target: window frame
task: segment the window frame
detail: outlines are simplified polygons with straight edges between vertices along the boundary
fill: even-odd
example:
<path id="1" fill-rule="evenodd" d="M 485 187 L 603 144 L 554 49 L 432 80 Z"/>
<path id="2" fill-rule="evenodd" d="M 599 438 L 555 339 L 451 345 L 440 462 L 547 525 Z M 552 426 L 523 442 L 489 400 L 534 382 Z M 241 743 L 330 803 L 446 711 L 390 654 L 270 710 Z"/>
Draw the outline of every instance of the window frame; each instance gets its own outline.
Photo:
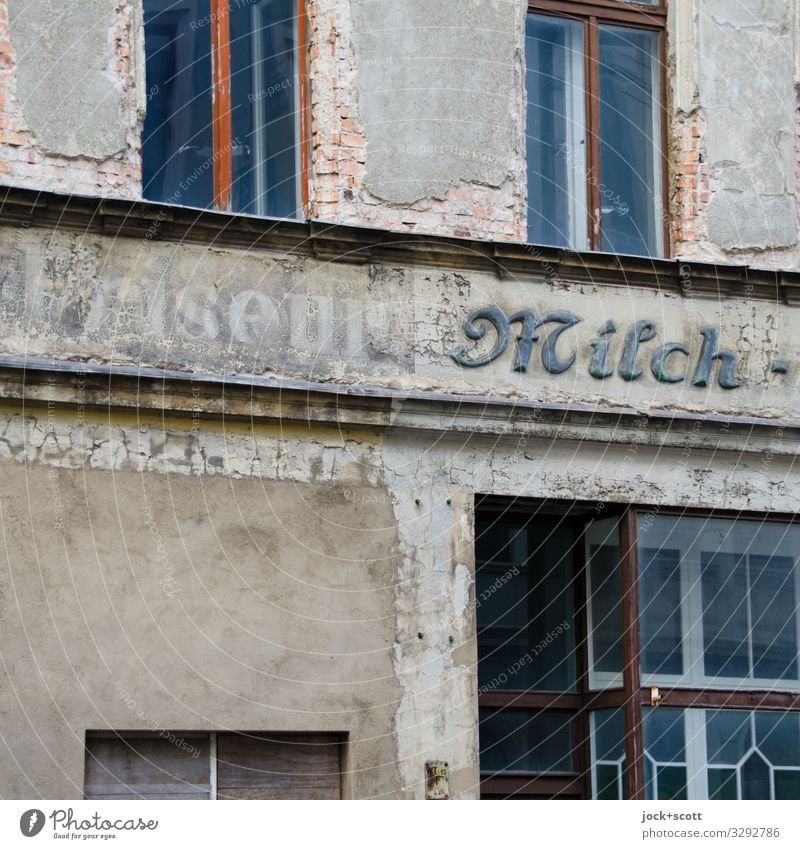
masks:
<path id="1" fill-rule="evenodd" d="M 175 731 L 87 729 L 84 734 L 84 762 L 83 799 L 113 800 L 121 794 L 108 794 L 111 784 L 98 786 L 88 783 L 93 770 L 107 772 L 114 779 L 111 769 L 120 767 L 119 763 L 105 762 L 98 757 L 94 745 L 97 741 L 112 740 L 132 750 L 144 762 L 151 763 L 130 745 L 130 741 L 165 743 L 165 751 L 184 750 L 192 760 L 197 759 L 198 766 L 207 766 L 208 781 L 201 791 L 209 796 L 201 801 L 218 801 L 253 798 L 243 794 L 229 795 L 237 789 L 236 785 L 225 784 L 231 777 L 223 778 L 222 785 L 227 794 L 220 795 L 220 764 L 237 768 L 246 773 L 248 769 L 235 761 L 227 762 L 218 755 L 221 742 L 223 750 L 235 740 L 251 741 L 255 746 L 264 742 L 279 746 L 294 745 L 309 747 L 335 747 L 336 771 L 319 775 L 335 775 L 338 783 L 338 800 L 345 799 L 345 769 L 346 747 L 349 741 L 348 731 L 280 731 L 276 732 L 227 730 L 207 731 L 193 730 Z M 187 739 L 208 745 L 203 758 L 199 759 L 200 752 L 191 755 L 182 745 Z M 201 785 L 190 785 L 178 774 L 165 773 L 166 777 L 175 779 L 176 786 L 184 783 L 196 790 Z M 132 784 L 120 780 L 117 786 L 126 790 L 132 789 Z M 257 790 L 277 789 L 277 785 L 270 787 L 255 784 Z M 146 792 L 153 786 L 143 783 L 137 786 Z M 152 797 L 159 791 L 151 790 L 144 798 Z M 309 797 L 299 795 L 286 797 L 301 799 Z M 168 737 L 179 738 L 180 746 Z M 172 799 L 176 797 L 176 791 L 169 791 Z M 93 791 L 106 790 L 105 795 Z"/>
<path id="2" fill-rule="evenodd" d="M 658 36 L 658 80 L 660 129 L 658 146 L 655 153 L 659 165 L 661 200 L 660 207 L 655 210 L 657 219 L 661 220 L 662 252 L 653 259 L 671 258 L 672 252 L 672 232 L 669 211 L 669 190 L 670 186 L 668 112 L 667 105 L 668 91 L 666 75 L 667 59 L 667 0 L 660 0 L 654 5 L 621 2 L 617 0 L 528 0 L 527 13 L 566 18 L 584 24 L 584 66 L 586 153 L 586 193 L 588 246 L 584 250 L 603 253 L 603 239 L 601 215 L 602 177 L 600 170 L 600 132 L 599 25 L 616 25 L 656 32 Z"/>
<path id="3" fill-rule="evenodd" d="M 653 707 L 653 687 L 658 687 L 658 705 L 684 709 L 697 708 L 800 713 L 800 689 L 765 689 L 761 686 L 673 686 L 642 682 L 639 623 L 638 550 L 637 515 L 655 512 L 661 516 L 692 517 L 800 525 L 800 514 L 703 508 L 665 507 L 640 503 L 607 504 L 600 510 L 595 502 L 507 498 L 476 494 L 474 508 L 475 520 L 495 512 L 510 519 L 531 520 L 533 516 L 554 514 L 567 521 L 573 512 L 576 523 L 588 528 L 590 519 L 620 518 L 620 591 L 623 667 L 621 688 L 590 689 L 587 579 L 585 529 L 575 544 L 576 570 L 575 576 L 576 596 L 575 617 L 576 637 L 577 691 L 573 693 L 550 693 L 501 690 L 482 692 L 478 687 L 478 708 L 504 708 L 514 710 L 574 711 L 575 772 L 563 773 L 481 772 L 481 797 L 485 798 L 558 796 L 592 798 L 595 793 L 591 752 L 590 712 L 606 708 L 623 708 L 625 737 L 625 776 L 629 799 L 645 800 L 644 708 Z"/>
<path id="4" fill-rule="evenodd" d="M 213 145 L 213 210 L 231 213 L 233 179 L 233 141 L 231 83 L 230 0 L 210 0 L 210 41 L 212 65 L 212 113 L 211 117 Z M 297 25 L 297 66 L 299 97 L 299 114 L 296 118 L 299 147 L 299 217 L 309 220 L 310 126 L 310 100 L 309 93 L 307 0 L 294 0 Z"/>
<path id="5" fill-rule="evenodd" d="M 480 798 L 591 798 L 592 767 L 589 729 L 590 711 L 624 706 L 625 692 L 623 687 L 610 687 L 600 690 L 590 690 L 589 669 L 589 642 L 587 628 L 587 569 L 586 544 L 587 512 L 591 507 L 591 517 L 597 519 L 620 518 L 621 508 L 614 506 L 598 511 L 593 504 L 573 502 L 571 511 L 566 502 L 514 500 L 475 495 L 475 515 L 497 513 L 505 521 L 529 521 L 543 510 L 545 516 L 550 514 L 548 508 L 554 508 L 559 519 L 573 527 L 575 532 L 572 556 L 573 564 L 575 648 L 576 664 L 576 690 L 570 692 L 504 690 L 495 688 L 486 692 L 478 691 L 478 709 L 497 708 L 512 711 L 568 712 L 573 714 L 571 725 L 574 743 L 573 770 L 568 772 L 480 771 Z"/>

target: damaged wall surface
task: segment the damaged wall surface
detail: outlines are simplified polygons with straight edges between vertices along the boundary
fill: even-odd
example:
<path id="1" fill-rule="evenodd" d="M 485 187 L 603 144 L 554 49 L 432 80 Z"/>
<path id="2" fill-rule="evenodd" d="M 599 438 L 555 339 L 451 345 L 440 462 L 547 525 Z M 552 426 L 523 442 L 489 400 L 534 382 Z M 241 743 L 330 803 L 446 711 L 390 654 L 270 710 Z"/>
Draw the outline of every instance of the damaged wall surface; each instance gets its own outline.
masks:
<path id="1" fill-rule="evenodd" d="M 425 762 L 447 762 L 451 798 L 476 798 L 479 792 L 475 614 L 474 500 L 479 495 L 686 506 L 793 512 L 800 493 L 796 464 L 796 308 L 761 298 L 717 300 L 654 288 L 546 279 L 536 268 L 502 279 L 490 271 L 400 261 L 357 265 L 272 249 L 244 250 L 60 229 L 58 233 L 35 226 L 4 228 L 0 322 L 4 339 L 0 372 L 0 523 L 4 532 L 2 592 L 12 603 L 0 624 L 0 644 L 19 646 L 6 660 L 0 692 L 5 758 L 0 783 L 4 796 L 75 798 L 82 793 L 84 734 L 91 729 L 169 730 L 334 731 L 347 737 L 343 793 L 352 798 L 425 798 Z M 487 305 L 507 316 L 524 309 L 549 318 L 532 342 L 528 372 L 513 370 L 525 325 L 516 323 L 506 351 L 484 367 L 461 367 L 450 354 L 461 345 L 472 359 L 496 344 L 490 323 L 480 339 L 465 336 L 464 318 Z M 658 381 L 650 367 L 657 344 L 674 343 L 668 370 L 702 358 L 703 327 L 719 329 L 708 386 Z M 615 367 L 602 379 L 589 371 L 604 338 Z M 725 388 L 715 379 L 734 351 L 739 388 Z M 617 367 L 634 328 L 638 344 L 627 379 Z M 566 326 L 551 318 L 568 312 L 583 320 Z M 598 336 L 599 322 L 615 321 L 618 331 Z M 544 368 L 576 355 L 561 373 Z M 771 369 L 780 356 L 788 373 Z"/>
<path id="2" fill-rule="evenodd" d="M 446 8 L 413 0 L 398 3 L 339 0 L 308 0 L 310 216 L 321 221 L 365 224 L 393 231 L 444 234 L 497 241 L 522 241 L 526 232 L 524 5 L 513 0 L 459 0 Z M 797 0 L 772 0 L 751 7 L 725 0 L 703 2 L 670 2 L 668 86 L 670 119 L 666 155 L 674 255 L 716 261 L 744 261 L 772 268 L 798 268 L 798 64 Z M 141 1 L 93 0 L 66 17 L 47 0 L 0 0 L 0 179 L 12 185 L 110 197 L 141 198 L 142 182 L 139 149 L 147 102 Z"/>
<path id="3" fill-rule="evenodd" d="M 4 0 L 0 5 L 0 60 L 0 136 L 0 179 L 9 184 L 81 194 L 141 197 L 139 145 L 143 110 L 140 101 L 143 69 L 135 67 L 135 24 L 142 19 L 138 4 L 100 0 L 86 0 L 69 7 L 47 0 Z"/>
<path id="4" fill-rule="evenodd" d="M 677 119 L 674 126 L 675 216 L 676 252 L 681 255 L 719 261 L 747 261 L 766 266 L 792 268 L 798 266 L 798 201 L 799 159 L 797 50 L 798 4 L 793 0 L 766 0 L 752 5 L 715 0 L 674 4 L 672 47 L 676 73 L 672 80 Z"/>
<path id="5" fill-rule="evenodd" d="M 0 297 L 0 323 L 6 355 L 105 362 L 230 375 L 248 375 L 334 385 L 352 384 L 392 391 L 503 398 L 514 403 L 597 405 L 792 418 L 800 405 L 800 341 L 796 333 L 798 307 L 761 296 L 718 300 L 694 289 L 691 265 L 680 288 L 635 287 L 624 282 L 603 285 L 546 274 L 537 261 L 501 280 L 496 273 L 429 267 L 414 263 L 352 265 L 282 252 L 159 242 L 8 227 L 0 229 L 0 254 L 6 262 Z M 488 307 L 499 312 L 502 328 L 477 311 Z M 529 310 L 529 330 L 508 319 Z M 529 344 L 520 346 L 518 336 L 528 333 Z"/>

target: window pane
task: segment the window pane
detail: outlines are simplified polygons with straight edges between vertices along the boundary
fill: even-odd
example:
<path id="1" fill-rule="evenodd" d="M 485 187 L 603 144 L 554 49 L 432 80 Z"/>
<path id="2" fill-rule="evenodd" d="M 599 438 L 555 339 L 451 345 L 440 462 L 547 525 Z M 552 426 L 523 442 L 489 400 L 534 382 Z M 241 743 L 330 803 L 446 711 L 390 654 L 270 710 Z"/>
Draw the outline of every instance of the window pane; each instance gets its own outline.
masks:
<path id="1" fill-rule="evenodd" d="M 625 757 L 624 713 L 622 709 L 614 708 L 592 712 L 595 758 L 599 761 L 616 761 Z"/>
<path id="2" fill-rule="evenodd" d="M 686 767 L 682 766 L 659 766 L 657 769 L 657 800 L 683 800 L 687 799 L 687 780 Z"/>
<path id="3" fill-rule="evenodd" d="M 659 211 L 662 207 L 661 190 L 659 73 L 659 33 L 626 27 L 599 26 L 600 63 L 600 147 L 601 215 L 604 250 L 617 253 L 657 256 L 663 254 L 663 229 Z"/>
<path id="4" fill-rule="evenodd" d="M 532 772 L 547 771 L 568 772 L 572 770 L 571 754 L 573 746 L 571 727 L 572 715 L 565 713 L 533 713 L 522 711 L 497 711 L 482 709 L 480 713 L 480 771 L 528 771 Z"/>
<path id="5" fill-rule="evenodd" d="M 686 738 L 685 727 L 685 713 L 683 709 L 660 707 L 653 709 L 644 709 L 644 728 L 646 783 L 646 798 L 659 800 L 687 798 Z"/>
<path id="6" fill-rule="evenodd" d="M 736 800 L 738 796 L 736 771 L 731 769 L 724 769 L 708 768 L 708 793 L 709 799 L 716 800 Z"/>
<path id="7" fill-rule="evenodd" d="M 703 608 L 704 670 L 706 676 L 747 677 L 749 672 L 746 559 L 741 555 L 703 552 L 701 563 L 701 580 Z"/>
<path id="8" fill-rule="evenodd" d="M 601 800 L 618 800 L 622 798 L 620 791 L 619 778 L 619 768 L 617 765 L 599 764 L 595 768 L 595 777 L 596 787 L 595 798 Z"/>
<path id="9" fill-rule="evenodd" d="M 612 673 L 621 674 L 622 666 L 621 632 L 621 587 L 619 571 L 619 541 L 617 520 L 606 520 L 591 524 L 587 532 L 589 620 L 592 666 L 592 673 Z M 598 686 L 603 682 L 593 681 L 592 686 Z"/>
<path id="10" fill-rule="evenodd" d="M 299 115 L 299 85 L 296 50 L 296 3 L 292 0 L 230 0 L 232 133 L 233 137 L 233 183 L 232 204 L 235 211 L 295 219 L 299 214 L 298 172 L 299 148 L 297 127 Z"/>
<path id="11" fill-rule="evenodd" d="M 749 558 L 752 629 L 753 674 L 756 678 L 793 679 L 798 678 L 794 567 L 793 559 L 785 557 L 766 557 L 753 554 Z"/>
<path id="12" fill-rule="evenodd" d="M 660 707 L 653 710 L 646 710 L 644 717 L 645 746 L 647 754 L 655 761 L 661 763 L 683 763 L 685 759 L 685 744 L 684 713 L 683 709 Z"/>
<path id="13" fill-rule="evenodd" d="M 579 22 L 538 15 L 528 15 L 526 26 L 527 149 L 528 191 L 528 242 L 583 249 L 587 247 L 586 165 L 584 110 L 584 74 L 583 25 Z"/>
<path id="14" fill-rule="evenodd" d="M 800 767 L 800 714 L 787 714 L 758 712 L 755 716 L 755 726 L 756 742 L 759 749 L 773 765 L 782 766 L 795 766 Z"/>
<path id="15" fill-rule="evenodd" d="M 800 715 L 795 713 L 731 710 L 705 710 L 705 730 L 708 761 L 708 790 L 710 798 L 743 799 L 800 798 Z M 724 764 L 726 768 L 717 768 L 717 764 Z"/>
<path id="16" fill-rule="evenodd" d="M 798 682 L 798 595 L 797 557 L 800 552 L 800 526 L 786 523 L 641 514 L 638 523 L 642 672 L 644 683 L 663 684 L 773 687 L 796 690 Z M 681 648 L 683 656 L 682 668 L 676 661 Z"/>
<path id="17" fill-rule="evenodd" d="M 655 549 L 643 548 L 640 552 L 640 579 L 639 586 L 641 625 L 640 631 L 642 666 L 643 671 L 648 673 L 683 674 L 680 568 L 680 551 L 676 549 Z"/>
<path id="18" fill-rule="evenodd" d="M 742 792 L 742 798 L 746 800 L 767 800 L 771 798 L 770 785 L 770 773 L 768 765 L 758 753 L 754 752 L 744 764 L 741 770 Z"/>
<path id="19" fill-rule="evenodd" d="M 478 651 L 479 655 L 478 676 L 480 687 L 492 690 L 546 690 L 562 692 L 576 689 L 574 610 L 574 532 L 570 526 L 553 524 L 501 524 L 494 518 L 476 524 Z"/>
<path id="20" fill-rule="evenodd" d="M 774 775 L 775 789 L 775 800 L 800 800 L 800 771 L 790 771 L 776 770 Z"/>
<path id="21" fill-rule="evenodd" d="M 146 53 L 146 84 L 147 106 L 142 145 L 143 195 L 147 199 L 204 208 L 213 206 L 213 164 L 211 52 L 210 0 L 144 0 L 144 18 Z"/>
<path id="22" fill-rule="evenodd" d="M 752 746 L 752 738 L 750 720 L 750 714 L 744 711 L 726 710 L 713 711 L 707 710 L 706 715 L 706 742 L 708 759 L 710 763 L 737 765 Z"/>
<path id="23" fill-rule="evenodd" d="M 624 773 L 625 765 L 625 744 L 624 711 L 620 708 L 595 711 L 590 714 L 593 788 L 594 797 L 600 799 L 623 799 L 626 795 L 626 785 Z"/>

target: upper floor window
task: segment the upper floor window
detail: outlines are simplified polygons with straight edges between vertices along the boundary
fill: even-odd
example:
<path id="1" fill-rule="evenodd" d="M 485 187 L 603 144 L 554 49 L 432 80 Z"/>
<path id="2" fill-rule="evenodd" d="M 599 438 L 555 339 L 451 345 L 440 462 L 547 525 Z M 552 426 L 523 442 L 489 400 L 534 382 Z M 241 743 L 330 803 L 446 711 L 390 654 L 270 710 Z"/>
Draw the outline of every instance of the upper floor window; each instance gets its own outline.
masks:
<path id="1" fill-rule="evenodd" d="M 302 207 L 301 175 L 302 171 L 300 120 L 303 108 L 299 50 L 302 0 L 144 0 L 147 106 L 143 143 L 143 197 L 174 204 L 288 218 L 299 218 Z"/>
<path id="2" fill-rule="evenodd" d="M 612 0 L 588 0 L 578 3 L 561 0 L 530 0 L 526 26 L 527 146 L 528 195 L 528 240 L 532 243 L 637 255 L 662 256 L 666 251 L 667 229 L 664 211 L 663 116 L 663 64 L 666 13 L 665 0 L 636 3 Z"/>

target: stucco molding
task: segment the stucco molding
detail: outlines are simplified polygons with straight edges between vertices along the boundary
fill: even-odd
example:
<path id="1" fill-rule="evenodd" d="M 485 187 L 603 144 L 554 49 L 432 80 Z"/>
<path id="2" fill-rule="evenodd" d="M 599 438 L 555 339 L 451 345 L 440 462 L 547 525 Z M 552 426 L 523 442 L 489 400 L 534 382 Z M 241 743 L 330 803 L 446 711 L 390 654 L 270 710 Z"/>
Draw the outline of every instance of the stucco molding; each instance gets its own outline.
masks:
<path id="1" fill-rule="evenodd" d="M 456 435 L 497 440 L 540 439 L 658 447 L 690 448 L 751 454 L 795 455 L 800 425 L 791 420 L 680 411 L 576 404 L 539 403 L 488 396 L 481 397 L 417 391 L 395 391 L 381 387 L 321 384 L 308 381 L 202 374 L 144 368 L 4 357 L 0 358 L 0 399 L 27 409 L 43 407 L 120 414 L 133 412 L 186 419 L 188 426 L 196 427 L 201 419 L 210 428 L 225 422 L 301 424 L 307 427 L 334 425 L 338 428 Z"/>

